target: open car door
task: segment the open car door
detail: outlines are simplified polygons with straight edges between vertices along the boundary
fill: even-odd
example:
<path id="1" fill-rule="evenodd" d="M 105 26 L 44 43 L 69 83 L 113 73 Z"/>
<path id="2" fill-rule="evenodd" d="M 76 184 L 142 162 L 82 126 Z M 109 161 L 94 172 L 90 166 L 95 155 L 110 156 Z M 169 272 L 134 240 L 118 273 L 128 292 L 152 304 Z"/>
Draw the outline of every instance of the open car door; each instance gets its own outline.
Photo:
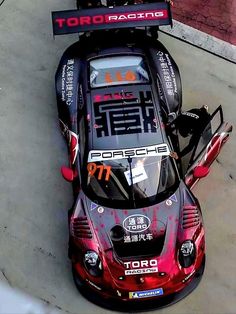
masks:
<path id="1" fill-rule="evenodd" d="M 204 177 L 209 173 L 209 168 L 212 163 L 217 157 L 220 152 L 222 147 L 229 137 L 229 135 L 232 131 L 232 126 L 229 122 L 224 122 L 222 107 L 220 105 L 214 112 L 211 116 L 210 122 L 208 124 L 205 128 L 201 136 L 195 146 L 192 152 L 188 155 L 187 168 L 185 159 L 185 182 L 188 187 L 192 188 L 200 178 Z"/>

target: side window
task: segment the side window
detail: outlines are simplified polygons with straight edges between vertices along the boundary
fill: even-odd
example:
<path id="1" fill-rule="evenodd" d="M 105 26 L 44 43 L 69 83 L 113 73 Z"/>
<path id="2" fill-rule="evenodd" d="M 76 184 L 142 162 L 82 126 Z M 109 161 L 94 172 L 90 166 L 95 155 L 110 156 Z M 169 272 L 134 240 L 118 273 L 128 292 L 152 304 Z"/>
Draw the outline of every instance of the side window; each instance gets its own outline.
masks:
<path id="1" fill-rule="evenodd" d="M 223 115 L 222 108 L 220 105 L 211 116 L 211 120 L 210 121 L 204 130 L 200 139 L 194 151 L 193 151 L 189 165 L 189 168 L 193 162 L 198 158 L 201 153 L 206 147 L 210 141 L 213 136 L 217 131 L 219 129 L 223 122 Z"/>

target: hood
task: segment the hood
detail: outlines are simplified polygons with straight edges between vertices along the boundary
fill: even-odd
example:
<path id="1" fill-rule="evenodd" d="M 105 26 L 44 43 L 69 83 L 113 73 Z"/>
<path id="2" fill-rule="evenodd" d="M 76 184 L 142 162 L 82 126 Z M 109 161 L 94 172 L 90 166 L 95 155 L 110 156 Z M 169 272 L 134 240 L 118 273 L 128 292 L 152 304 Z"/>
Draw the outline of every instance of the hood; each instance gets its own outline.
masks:
<path id="1" fill-rule="evenodd" d="M 170 243 L 175 247 L 176 238 L 180 214 L 180 209 L 182 204 L 181 195 L 178 189 L 174 194 L 164 201 L 158 204 L 149 207 L 134 209 L 116 209 L 100 206 L 87 199 L 86 198 L 87 215 L 94 229 L 100 248 L 105 255 L 107 251 L 113 251 L 114 256 L 115 254 L 118 260 L 124 260 L 128 258 L 133 258 L 145 256 L 159 256 L 162 252 L 166 250 Z"/>
<path id="2" fill-rule="evenodd" d="M 183 208 L 191 209 L 189 219 L 192 219 L 192 204 L 195 204 L 195 200 L 186 188 L 183 182 L 181 182 L 178 189 L 164 201 L 150 207 L 133 209 L 115 209 L 102 206 L 94 203 L 90 200 L 81 192 L 80 197 L 83 201 L 84 205 L 84 213 L 87 223 L 82 229 L 87 238 L 91 237 L 90 247 L 95 241 L 104 268 L 103 285 L 115 289 L 133 289 L 137 290 L 137 284 L 140 285 L 140 290 L 150 289 L 150 287 L 162 286 L 168 282 L 173 274 L 179 271 L 176 255 L 179 238 L 179 234 L 184 233 L 185 214 Z M 191 228 L 187 238 L 192 238 L 196 228 Z M 85 249 L 86 241 L 82 241 Z M 184 237 L 180 239 L 181 244 L 184 239 Z M 185 207 L 186 200 L 189 205 Z M 90 230 L 90 234 L 88 236 L 88 230 Z"/>

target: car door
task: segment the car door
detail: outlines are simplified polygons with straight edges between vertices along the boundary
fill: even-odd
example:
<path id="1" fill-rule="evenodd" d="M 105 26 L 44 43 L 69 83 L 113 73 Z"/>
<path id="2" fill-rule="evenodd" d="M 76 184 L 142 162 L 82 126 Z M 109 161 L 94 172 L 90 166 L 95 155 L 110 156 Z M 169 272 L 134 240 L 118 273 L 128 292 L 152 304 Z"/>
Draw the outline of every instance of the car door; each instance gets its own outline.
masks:
<path id="1" fill-rule="evenodd" d="M 224 120 L 222 107 L 220 105 L 214 112 L 211 116 L 210 121 L 202 133 L 192 152 L 189 155 L 189 160 L 186 168 L 186 159 L 185 162 L 185 177 L 184 177 L 186 185 L 191 189 L 196 184 L 199 179 L 207 175 L 209 171 L 209 168 L 212 163 L 217 157 L 220 152 L 223 145 L 228 140 L 229 136 L 232 131 L 232 126 L 229 122 L 225 122 Z"/>

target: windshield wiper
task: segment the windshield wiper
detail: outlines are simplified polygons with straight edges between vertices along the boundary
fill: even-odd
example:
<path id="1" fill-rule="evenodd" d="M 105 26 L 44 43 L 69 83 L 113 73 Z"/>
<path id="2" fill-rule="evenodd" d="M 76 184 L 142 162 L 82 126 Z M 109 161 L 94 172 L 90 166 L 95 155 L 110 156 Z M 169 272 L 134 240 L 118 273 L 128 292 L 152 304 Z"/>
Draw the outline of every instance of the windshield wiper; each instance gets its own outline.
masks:
<path id="1" fill-rule="evenodd" d="M 131 199 L 130 199 L 132 202 L 133 207 L 136 208 L 135 200 L 134 196 L 133 183 L 132 168 L 131 169 L 132 158 L 129 156 L 127 160 L 128 160 L 129 165 L 130 177 L 130 181 L 131 195 Z"/>

